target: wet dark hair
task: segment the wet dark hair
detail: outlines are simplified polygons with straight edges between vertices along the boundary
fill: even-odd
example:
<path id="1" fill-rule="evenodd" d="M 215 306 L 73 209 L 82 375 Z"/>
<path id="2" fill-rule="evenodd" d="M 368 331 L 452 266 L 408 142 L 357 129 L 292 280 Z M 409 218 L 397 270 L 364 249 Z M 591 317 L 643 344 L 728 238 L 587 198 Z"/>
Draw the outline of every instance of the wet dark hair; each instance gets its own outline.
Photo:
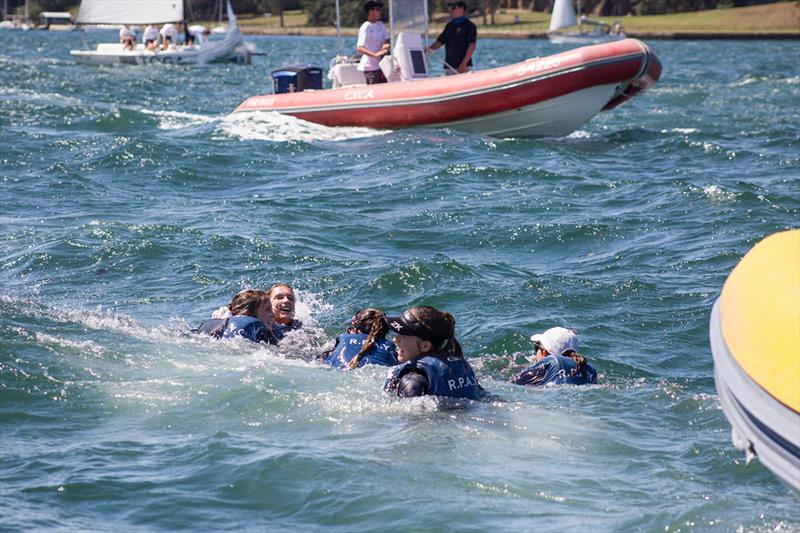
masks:
<path id="1" fill-rule="evenodd" d="M 259 307 L 268 297 L 268 293 L 262 290 L 256 289 L 250 289 L 241 291 L 234 296 L 228 307 L 233 315 L 256 316 Z"/>
<path id="2" fill-rule="evenodd" d="M 383 312 L 377 309 L 371 308 L 364 308 L 355 314 L 351 321 L 351 328 L 359 333 L 366 334 L 367 338 L 358 352 L 348 364 L 350 369 L 357 368 L 361 358 L 370 350 L 375 346 L 375 341 L 386 336 L 389 330 L 385 320 L 385 316 Z"/>
<path id="3" fill-rule="evenodd" d="M 463 351 L 455 336 L 455 318 L 450 314 L 429 306 L 420 306 L 407 309 L 402 315 L 404 322 L 409 323 L 418 332 L 420 337 L 434 344 L 434 349 L 430 354 L 442 357 L 447 357 L 451 356 L 463 358 Z"/>
<path id="4" fill-rule="evenodd" d="M 576 351 L 572 350 L 567 350 L 562 355 L 570 358 L 575 362 L 576 366 L 576 372 L 583 374 L 585 371 L 585 367 L 587 363 L 586 358 L 582 355 Z"/>
<path id="5" fill-rule="evenodd" d="M 364 4 L 363 9 L 365 13 L 369 13 L 373 8 L 382 8 L 383 4 L 382 3 L 375 0 L 369 0 Z"/>

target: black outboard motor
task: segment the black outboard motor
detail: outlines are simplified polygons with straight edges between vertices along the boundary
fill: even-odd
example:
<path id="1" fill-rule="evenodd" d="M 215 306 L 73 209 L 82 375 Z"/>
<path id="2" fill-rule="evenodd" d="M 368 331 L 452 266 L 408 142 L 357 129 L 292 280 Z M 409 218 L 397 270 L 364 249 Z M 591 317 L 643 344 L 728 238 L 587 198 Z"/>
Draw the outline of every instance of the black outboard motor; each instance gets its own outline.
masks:
<path id="1" fill-rule="evenodd" d="M 291 65 L 272 70 L 273 88 L 274 94 L 278 94 L 296 92 L 300 92 L 310 89 L 322 89 L 322 68 L 311 65 Z"/>

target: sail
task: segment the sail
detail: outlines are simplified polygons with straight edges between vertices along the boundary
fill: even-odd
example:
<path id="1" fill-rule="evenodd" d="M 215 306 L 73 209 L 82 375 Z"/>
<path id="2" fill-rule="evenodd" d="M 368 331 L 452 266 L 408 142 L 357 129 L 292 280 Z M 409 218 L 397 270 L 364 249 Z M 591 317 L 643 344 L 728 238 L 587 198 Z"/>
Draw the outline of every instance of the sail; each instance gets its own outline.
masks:
<path id="1" fill-rule="evenodd" d="M 555 0 L 555 2 L 550 22 L 549 31 L 554 31 L 565 27 L 572 26 L 577 24 L 576 13 L 573 7 L 571 0 Z"/>
<path id="2" fill-rule="evenodd" d="M 81 3 L 77 22 L 81 24 L 155 24 L 184 21 L 183 0 L 83 0 Z"/>

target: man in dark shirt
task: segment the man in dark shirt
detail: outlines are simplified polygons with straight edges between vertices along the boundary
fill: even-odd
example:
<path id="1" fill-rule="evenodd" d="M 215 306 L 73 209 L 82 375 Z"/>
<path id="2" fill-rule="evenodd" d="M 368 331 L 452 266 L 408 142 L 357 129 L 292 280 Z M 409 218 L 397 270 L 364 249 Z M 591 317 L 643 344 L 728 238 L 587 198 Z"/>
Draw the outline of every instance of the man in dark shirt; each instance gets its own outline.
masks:
<path id="1" fill-rule="evenodd" d="M 447 4 L 451 19 L 436 40 L 428 49 L 435 50 L 444 45 L 446 53 L 445 62 L 446 75 L 462 73 L 470 71 L 472 66 L 472 56 L 476 48 L 477 34 L 477 27 L 466 17 L 466 3 L 462 0 L 457 0 Z"/>

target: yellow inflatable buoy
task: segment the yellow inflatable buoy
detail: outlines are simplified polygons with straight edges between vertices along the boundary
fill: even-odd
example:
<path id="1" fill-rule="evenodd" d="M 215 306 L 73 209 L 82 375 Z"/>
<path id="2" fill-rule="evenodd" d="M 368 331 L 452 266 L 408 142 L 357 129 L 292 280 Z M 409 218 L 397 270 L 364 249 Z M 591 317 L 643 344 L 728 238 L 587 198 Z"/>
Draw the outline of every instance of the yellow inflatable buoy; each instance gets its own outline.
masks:
<path id="1" fill-rule="evenodd" d="M 743 258 L 730 274 L 712 311 L 710 333 L 716 385 L 724 413 L 731 423 L 733 443 L 750 457 L 755 453 L 764 465 L 796 491 L 800 492 L 800 230 L 791 230 L 774 234 L 757 243 Z"/>

